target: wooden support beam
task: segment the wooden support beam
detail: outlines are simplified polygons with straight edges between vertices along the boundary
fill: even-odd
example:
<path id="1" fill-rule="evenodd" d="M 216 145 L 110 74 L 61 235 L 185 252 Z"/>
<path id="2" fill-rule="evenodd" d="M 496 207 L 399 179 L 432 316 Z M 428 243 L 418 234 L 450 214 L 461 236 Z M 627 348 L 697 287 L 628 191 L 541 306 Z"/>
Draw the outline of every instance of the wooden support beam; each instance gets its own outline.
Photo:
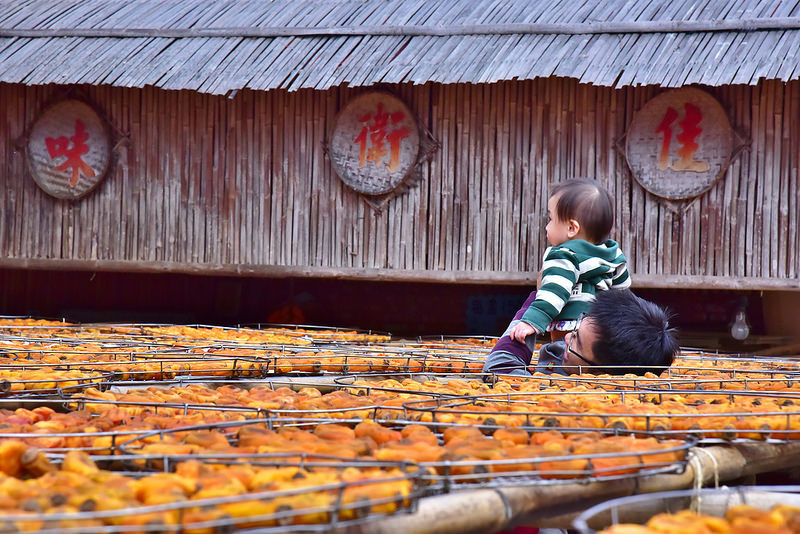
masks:
<path id="1" fill-rule="evenodd" d="M 525 286 L 535 287 L 537 273 L 526 272 L 433 270 L 414 269 L 338 268 L 295 265 L 275 265 L 191 263 L 148 261 L 0 258 L 0 268 L 44 270 L 146 273 L 171 273 L 204 276 L 219 276 L 277 278 L 326 278 L 342 280 L 386 281 L 397 282 L 437 283 Z M 746 277 L 674 275 L 646 275 L 633 272 L 633 289 L 650 288 L 666 288 L 759 291 L 800 291 L 800 279 L 782 279 L 758 277 Z"/>

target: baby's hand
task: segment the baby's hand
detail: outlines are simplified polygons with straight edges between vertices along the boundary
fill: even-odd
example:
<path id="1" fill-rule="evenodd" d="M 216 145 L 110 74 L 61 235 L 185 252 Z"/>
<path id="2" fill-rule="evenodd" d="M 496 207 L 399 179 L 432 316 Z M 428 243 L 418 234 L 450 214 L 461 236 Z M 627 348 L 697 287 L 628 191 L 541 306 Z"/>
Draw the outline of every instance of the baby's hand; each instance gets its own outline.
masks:
<path id="1" fill-rule="evenodd" d="M 526 337 L 532 334 L 536 334 L 536 329 L 531 325 L 525 322 L 520 322 L 510 331 L 509 335 L 511 339 L 517 341 L 521 343 L 525 343 Z"/>

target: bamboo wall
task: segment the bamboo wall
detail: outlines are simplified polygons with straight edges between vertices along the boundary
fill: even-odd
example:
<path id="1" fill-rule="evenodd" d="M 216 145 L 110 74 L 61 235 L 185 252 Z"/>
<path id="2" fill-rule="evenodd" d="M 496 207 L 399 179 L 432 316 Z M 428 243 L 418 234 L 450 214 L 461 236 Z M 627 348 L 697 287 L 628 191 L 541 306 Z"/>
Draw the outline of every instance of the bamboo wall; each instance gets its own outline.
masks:
<path id="1" fill-rule="evenodd" d="M 261 93 L 244 91 L 230 99 L 187 92 L 106 87 L 79 87 L 77 94 L 92 102 L 126 138 L 113 173 L 90 195 L 75 203 L 48 197 L 25 172 L 24 153 L 17 144 L 43 108 L 66 89 L 0 84 L 7 115 L 0 136 L 4 188 L 0 192 L 4 212 L 0 220 L 0 266 L 16 267 L 138 271 L 142 270 L 277 276 L 308 276 L 487 283 L 533 283 L 545 245 L 544 229 L 548 183 L 576 176 L 595 176 L 605 183 L 616 201 L 617 217 L 613 234 L 629 258 L 636 287 L 710 287 L 799 289 L 800 258 L 798 169 L 800 164 L 800 82 L 706 88 L 724 105 L 734 127 L 751 143 L 713 188 L 681 212 L 667 206 L 638 186 L 614 146 L 638 109 L 659 92 L 658 87 L 613 89 L 581 85 L 566 78 L 478 85 L 433 85 L 392 87 L 441 143 L 417 186 L 376 212 L 335 176 L 321 148 L 338 109 L 362 89 Z"/>

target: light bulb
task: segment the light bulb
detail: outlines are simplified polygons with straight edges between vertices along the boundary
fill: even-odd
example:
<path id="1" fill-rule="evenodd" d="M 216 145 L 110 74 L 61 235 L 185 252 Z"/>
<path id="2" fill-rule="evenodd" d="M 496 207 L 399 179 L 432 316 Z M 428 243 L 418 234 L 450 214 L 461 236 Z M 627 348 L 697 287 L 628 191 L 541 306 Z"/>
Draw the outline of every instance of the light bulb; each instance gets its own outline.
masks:
<path id="1" fill-rule="evenodd" d="M 733 323 L 732 323 L 730 332 L 732 337 L 737 340 L 744 340 L 749 336 L 750 328 L 746 319 L 745 311 L 742 309 L 737 312 Z"/>

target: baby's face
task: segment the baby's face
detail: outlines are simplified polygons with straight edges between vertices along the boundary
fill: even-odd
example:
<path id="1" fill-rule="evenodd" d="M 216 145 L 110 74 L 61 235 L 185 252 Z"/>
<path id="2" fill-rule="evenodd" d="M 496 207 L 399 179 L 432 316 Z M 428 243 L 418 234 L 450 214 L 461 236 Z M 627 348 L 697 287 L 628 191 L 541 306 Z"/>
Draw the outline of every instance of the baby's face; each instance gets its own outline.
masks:
<path id="1" fill-rule="evenodd" d="M 569 228 L 569 221 L 562 221 L 558 219 L 556 209 L 559 195 L 554 195 L 549 198 L 548 203 L 548 222 L 546 226 L 546 233 L 548 241 L 551 246 L 557 246 L 569 240 L 570 238 L 568 234 Z"/>

